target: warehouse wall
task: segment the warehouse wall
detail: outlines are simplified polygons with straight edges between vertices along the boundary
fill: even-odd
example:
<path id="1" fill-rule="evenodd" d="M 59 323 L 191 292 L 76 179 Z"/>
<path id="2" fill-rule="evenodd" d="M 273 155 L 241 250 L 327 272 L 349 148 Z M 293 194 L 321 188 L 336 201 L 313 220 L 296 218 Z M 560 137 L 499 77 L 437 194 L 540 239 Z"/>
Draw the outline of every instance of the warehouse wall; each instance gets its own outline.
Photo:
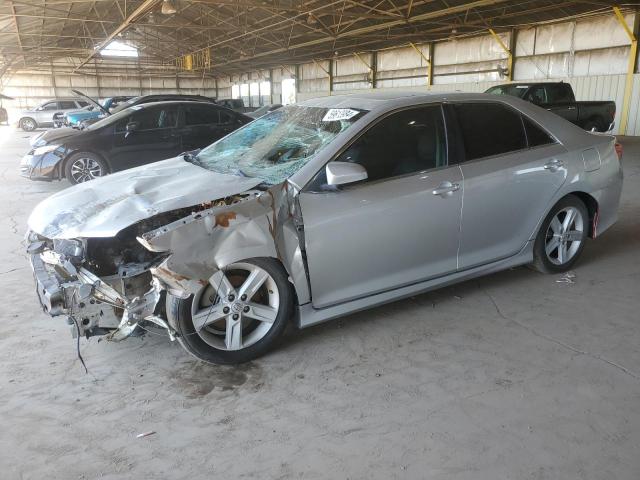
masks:
<path id="1" fill-rule="evenodd" d="M 17 99 L 4 103 L 13 121 L 20 109 L 35 105 L 48 98 L 71 95 L 72 87 L 95 97 L 106 97 L 120 94 L 135 95 L 164 92 L 196 93 L 219 98 L 241 97 L 248 107 L 282 102 L 282 81 L 296 78 L 296 101 L 321 96 L 386 89 L 480 92 L 493 85 L 506 82 L 502 69 L 507 68 L 507 54 L 490 34 L 467 38 L 458 38 L 427 45 L 404 46 L 375 52 L 364 52 L 297 65 L 285 65 L 274 69 L 249 72 L 239 75 L 214 78 L 196 73 L 171 74 L 162 71 L 139 75 L 135 64 L 114 74 L 107 68 L 96 68 L 97 75 L 57 74 L 23 71 L 2 79 L 2 92 Z M 578 20 L 517 29 L 513 32 L 500 34 L 501 41 L 511 49 L 515 36 L 514 81 L 567 81 L 573 85 L 578 100 L 615 100 L 617 105 L 616 134 L 620 123 L 629 51 L 629 39 L 612 13 Z M 640 74 L 635 74 L 630 106 L 628 134 L 640 135 Z M 428 85 L 428 59 L 433 63 L 432 85 Z M 635 15 L 629 12 L 625 17 L 628 25 L 634 25 Z"/>
<path id="2" fill-rule="evenodd" d="M 182 73 L 178 74 L 158 73 L 138 75 L 136 67 L 115 75 L 106 68 L 92 75 L 64 73 L 52 73 L 26 70 L 6 75 L 2 78 L 2 93 L 15 99 L 11 101 L 4 101 L 3 105 L 8 110 L 10 121 L 17 121 L 22 110 L 36 106 L 45 100 L 57 97 L 73 97 L 72 89 L 76 89 L 94 98 L 104 98 L 117 95 L 130 95 L 135 96 L 156 93 L 172 93 L 195 94 L 216 97 L 216 78 L 199 74 Z M 218 79 L 217 83 L 229 99 L 231 87 L 228 80 Z"/>
<path id="3" fill-rule="evenodd" d="M 407 46 L 375 52 L 363 53 L 298 65 L 297 96 L 298 101 L 320 96 L 389 89 L 481 92 L 493 85 L 507 82 L 499 70 L 507 68 L 507 55 L 495 39 L 490 34 L 435 43 L 432 48 L 428 45 Z M 564 81 L 572 84 L 578 100 L 616 100 L 616 134 L 620 123 L 629 53 L 629 38 L 612 13 L 606 15 L 553 24 L 517 29 L 515 35 L 514 81 Z M 627 134 L 640 135 L 640 75 L 635 74 Z M 280 81 L 287 71 L 282 68 L 273 70 L 274 103 L 280 103 Z M 499 35 L 504 44 L 512 49 L 513 33 L 505 33 Z M 433 64 L 433 85 L 428 85 L 428 58 Z M 629 27 L 634 25 L 635 15 L 629 12 L 625 17 Z M 232 84 L 242 82 L 242 76 L 231 79 Z M 328 73 L 333 71 L 332 91 Z"/>

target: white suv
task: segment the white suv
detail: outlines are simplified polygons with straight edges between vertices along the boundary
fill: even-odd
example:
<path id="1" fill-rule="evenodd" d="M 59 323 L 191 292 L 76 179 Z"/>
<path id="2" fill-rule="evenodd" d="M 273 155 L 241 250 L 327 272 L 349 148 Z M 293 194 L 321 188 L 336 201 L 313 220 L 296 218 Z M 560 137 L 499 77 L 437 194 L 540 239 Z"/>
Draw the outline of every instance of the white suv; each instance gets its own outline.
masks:
<path id="1" fill-rule="evenodd" d="M 40 127 L 50 127 L 54 126 L 54 122 L 53 118 L 55 114 L 60 112 L 64 113 L 82 108 L 88 105 L 88 101 L 72 98 L 61 98 L 44 102 L 37 107 L 31 110 L 23 111 L 17 125 L 25 131 L 32 131 Z"/>

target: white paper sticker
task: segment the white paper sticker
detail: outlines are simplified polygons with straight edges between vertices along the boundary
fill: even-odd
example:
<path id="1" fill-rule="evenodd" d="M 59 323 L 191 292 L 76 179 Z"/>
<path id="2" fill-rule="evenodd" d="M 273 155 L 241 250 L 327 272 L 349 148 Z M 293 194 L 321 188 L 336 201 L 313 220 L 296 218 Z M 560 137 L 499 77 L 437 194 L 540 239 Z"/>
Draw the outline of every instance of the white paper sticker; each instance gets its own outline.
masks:
<path id="1" fill-rule="evenodd" d="M 350 119 L 360 113 L 359 111 L 351 109 L 343 109 L 337 108 L 335 109 L 329 109 L 325 115 L 322 120 L 324 122 L 344 120 Z"/>

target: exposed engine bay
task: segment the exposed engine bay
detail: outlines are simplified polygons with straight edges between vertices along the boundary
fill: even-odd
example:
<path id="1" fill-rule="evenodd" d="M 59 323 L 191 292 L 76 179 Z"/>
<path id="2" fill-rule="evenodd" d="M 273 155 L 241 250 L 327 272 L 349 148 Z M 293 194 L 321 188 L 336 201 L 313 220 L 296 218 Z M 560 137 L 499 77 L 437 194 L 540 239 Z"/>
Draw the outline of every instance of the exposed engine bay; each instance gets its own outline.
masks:
<path id="1" fill-rule="evenodd" d="M 73 336 L 86 336 L 107 335 L 107 340 L 118 341 L 131 336 L 139 326 L 143 332 L 150 323 L 165 328 L 173 341 L 174 332 L 167 322 L 164 310 L 164 286 L 151 272 L 170 256 L 170 251 L 159 252 L 150 250 L 142 238 L 146 234 L 176 222 L 186 224 L 190 219 L 201 218 L 204 212 L 211 212 L 217 208 L 233 205 L 256 195 L 260 192 L 249 192 L 186 208 L 181 208 L 156 215 L 125 228 L 112 237 L 60 239 L 50 239 L 31 231 L 27 235 L 27 250 L 30 255 L 40 301 L 45 312 L 52 316 L 67 316 Z"/>

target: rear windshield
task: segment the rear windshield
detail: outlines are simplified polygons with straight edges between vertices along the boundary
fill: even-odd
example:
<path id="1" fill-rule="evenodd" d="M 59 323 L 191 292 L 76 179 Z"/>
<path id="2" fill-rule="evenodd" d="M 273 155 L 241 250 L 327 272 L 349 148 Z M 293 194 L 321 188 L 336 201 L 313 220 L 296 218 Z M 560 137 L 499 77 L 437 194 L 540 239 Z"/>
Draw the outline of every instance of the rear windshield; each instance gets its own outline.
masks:
<path id="1" fill-rule="evenodd" d="M 484 92 L 490 94 L 503 95 L 508 95 L 520 98 L 522 98 L 529 87 L 528 85 L 502 85 L 498 86 L 492 87 Z"/>

